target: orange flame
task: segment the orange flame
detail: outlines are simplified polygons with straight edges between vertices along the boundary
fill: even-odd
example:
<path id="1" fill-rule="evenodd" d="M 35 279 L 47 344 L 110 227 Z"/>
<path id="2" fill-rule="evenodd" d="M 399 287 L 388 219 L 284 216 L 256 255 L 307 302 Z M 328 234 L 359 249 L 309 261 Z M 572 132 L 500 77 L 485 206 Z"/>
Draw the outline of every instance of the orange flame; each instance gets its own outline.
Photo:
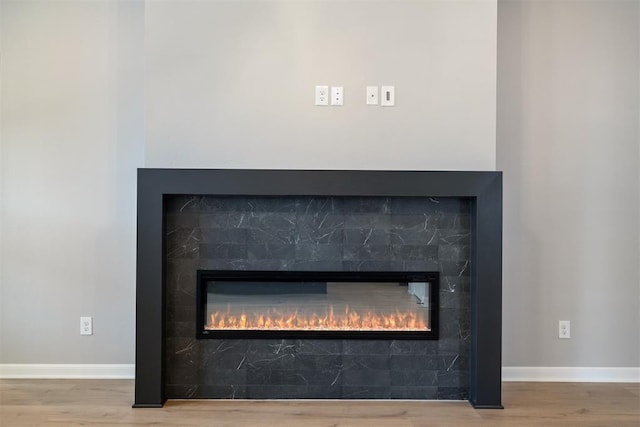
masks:
<path id="1" fill-rule="evenodd" d="M 243 312 L 239 314 L 233 314 L 229 312 L 212 312 L 209 317 L 209 321 L 205 328 L 207 330 L 268 330 L 355 331 L 429 331 L 430 329 L 423 318 L 412 312 L 375 313 L 369 312 L 359 313 L 346 307 L 343 313 L 335 313 L 332 305 L 327 312 L 321 315 L 314 313 L 300 313 L 296 310 L 287 311 L 269 310 L 265 313 L 256 313 L 249 315 Z"/>

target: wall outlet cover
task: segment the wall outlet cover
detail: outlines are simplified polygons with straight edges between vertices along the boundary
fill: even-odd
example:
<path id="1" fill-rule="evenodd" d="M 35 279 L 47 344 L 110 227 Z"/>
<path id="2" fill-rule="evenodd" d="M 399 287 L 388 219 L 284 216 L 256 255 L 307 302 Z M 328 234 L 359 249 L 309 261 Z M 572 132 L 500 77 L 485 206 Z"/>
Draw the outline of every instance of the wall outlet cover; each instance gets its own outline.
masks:
<path id="1" fill-rule="evenodd" d="M 93 335 L 92 317 L 80 317 L 80 335 Z"/>
<path id="2" fill-rule="evenodd" d="M 319 86 L 315 86 L 315 105 L 318 106 L 325 106 L 329 105 L 329 86 L 321 85 L 317 85 Z"/>

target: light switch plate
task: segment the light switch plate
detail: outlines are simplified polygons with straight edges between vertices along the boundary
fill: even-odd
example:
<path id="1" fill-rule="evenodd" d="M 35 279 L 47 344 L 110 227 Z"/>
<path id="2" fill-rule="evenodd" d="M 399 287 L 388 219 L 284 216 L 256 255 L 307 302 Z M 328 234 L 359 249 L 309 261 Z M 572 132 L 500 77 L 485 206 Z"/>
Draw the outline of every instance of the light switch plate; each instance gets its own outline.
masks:
<path id="1" fill-rule="evenodd" d="M 381 100 L 380 105 L 383 106 L 394 106 L 395 104 L 395 87 L 393 86 L 382 86 L 381 89 Z"/>

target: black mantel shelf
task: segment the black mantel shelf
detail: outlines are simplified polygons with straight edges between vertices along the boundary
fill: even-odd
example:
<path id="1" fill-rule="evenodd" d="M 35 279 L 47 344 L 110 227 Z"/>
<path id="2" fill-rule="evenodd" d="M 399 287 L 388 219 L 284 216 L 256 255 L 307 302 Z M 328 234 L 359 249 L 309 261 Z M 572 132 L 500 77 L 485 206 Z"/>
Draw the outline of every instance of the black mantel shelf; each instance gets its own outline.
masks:
<path id="1" fill-rule="evenodd" d="M 471 249 L 471 332 L 469 400 L 477 408 L 501 408 L 501 361 L 502 249 L 502 173 L 478 171 L 364 171 L 328 170 L 234 170 L 212 169 L 138 169 L 138 219 L 136 328 L 136 360 L 135 407 L 161 407 L 166 399 L 164 388 L 165 313 L 164 240 L 163 226 L 165 195 L 316 196 L 431 197 L 463 197 L 471 199 L 472 230 Z"/>

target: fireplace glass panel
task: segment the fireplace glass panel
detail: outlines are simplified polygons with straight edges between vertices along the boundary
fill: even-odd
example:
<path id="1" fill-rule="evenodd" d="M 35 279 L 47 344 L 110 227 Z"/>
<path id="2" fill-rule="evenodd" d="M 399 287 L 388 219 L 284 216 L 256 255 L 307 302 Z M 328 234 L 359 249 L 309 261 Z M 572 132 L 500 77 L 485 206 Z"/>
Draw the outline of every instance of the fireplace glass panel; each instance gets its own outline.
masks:
<path id="1" fill-rule="evenodd" d="M 235 334 L 255 336 L 264 333 L 280 336 L 309 336 L 361 335 L 365 337 L 380 334 L 409 334 L 411 338 L 435 338 L 437 334 L 437 274 L 417 275 L 413 277 L 402 273 L 380 274 L 308 273 L 304 275 L 282 275 L 278 273 L 258 273 L 254 275 L 243 273 L 236 277 L 232 274 L 201 273 L 200 286 L 201 306 L 198 322 L 201 328 L 199 334 L 200 338 L 227 336 Z"/>

